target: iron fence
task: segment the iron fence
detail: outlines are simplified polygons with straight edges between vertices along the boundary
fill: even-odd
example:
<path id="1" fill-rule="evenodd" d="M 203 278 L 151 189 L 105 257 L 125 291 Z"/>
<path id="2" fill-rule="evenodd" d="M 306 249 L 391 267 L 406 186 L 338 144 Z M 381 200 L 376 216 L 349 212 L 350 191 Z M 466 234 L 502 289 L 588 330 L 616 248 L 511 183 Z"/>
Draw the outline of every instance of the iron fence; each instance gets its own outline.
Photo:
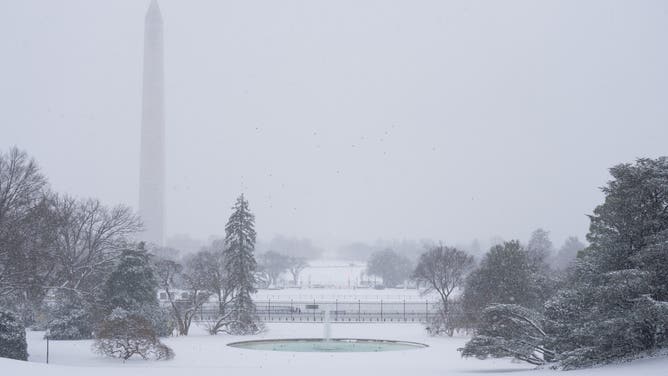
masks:
<path id="1" fill-rule="evenodd" d="M 433 301 L 418 302 L 414 301 L 398 301 L 385 302 L 381 300 L 372 302 L 359 300 L 355 301 L 347 300 L 321 301 L 265 300 L 256 302 L 256 313 L 263 322 L 294 323 L 315 323 L 327 321 L 327 314 L 330 322 L 343 322 L 356 323 L 361 322 L 426 323 L 439 313 L 440 303 Z M 201 308 L 194 320 L 203 321 L 214 320 L 219 313 L 216 304 L 207 304 Z"/>

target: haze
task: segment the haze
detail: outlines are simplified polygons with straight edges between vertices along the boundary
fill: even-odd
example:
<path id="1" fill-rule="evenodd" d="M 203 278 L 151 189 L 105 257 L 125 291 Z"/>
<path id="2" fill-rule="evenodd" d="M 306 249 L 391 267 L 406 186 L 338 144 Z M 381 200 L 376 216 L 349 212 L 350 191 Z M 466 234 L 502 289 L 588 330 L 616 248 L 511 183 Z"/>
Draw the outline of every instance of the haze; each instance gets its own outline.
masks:
<path id="1" fill-rule="evenodd" d="M 604 198 L 598 189 L 609 179 L 607 168 L 619 163 L 665 154 L 668 135 L 668 1 L 190 1 L 160 0 L 165 26 L 166 121 L 167 141 L 167 236 L 185 233 L 201 239 L 221 234 L 237 194 L 245 193 L 256 216 L 258 236 L 266 241 L 279 234 L 309 239 L 329 249 L 354 241 L 372 242 L 378 239 L 431 239 L 454 243 L 494 237 L 526 239 L 537 226 L 549 229 L 556 244 L 571 234 L 583 239 L 588 227 L 587 215 Z M 36 158 L 56 191 L 137 207 L 143 37 L 143 20 L 148 1 L 60 1 L 0 1 L 0 104 L 0 149 L 17 145 Z"/>

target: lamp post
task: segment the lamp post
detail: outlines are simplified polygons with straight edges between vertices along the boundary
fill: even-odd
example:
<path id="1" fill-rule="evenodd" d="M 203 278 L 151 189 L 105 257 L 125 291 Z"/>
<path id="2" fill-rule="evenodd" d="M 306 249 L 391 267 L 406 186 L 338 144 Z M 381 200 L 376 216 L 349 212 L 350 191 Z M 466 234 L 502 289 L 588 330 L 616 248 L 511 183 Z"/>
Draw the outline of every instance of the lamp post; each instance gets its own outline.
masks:
<path id="1" fill-rule="evenodd" d="M 47 329 L 46 334 L 45 332 L 46 344 L 46 362 L 48 365 L 49 361 L 49 345 L 50 333 L 50 329 Z"/>

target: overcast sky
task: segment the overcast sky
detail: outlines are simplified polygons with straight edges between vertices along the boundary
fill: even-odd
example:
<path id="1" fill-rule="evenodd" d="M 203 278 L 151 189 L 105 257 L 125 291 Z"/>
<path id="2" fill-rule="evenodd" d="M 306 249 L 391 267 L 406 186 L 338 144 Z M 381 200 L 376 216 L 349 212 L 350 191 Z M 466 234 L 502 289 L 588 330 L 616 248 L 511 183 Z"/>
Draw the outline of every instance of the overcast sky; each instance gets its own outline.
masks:
<path id="1" fill-rule="evenodd" d="M 668 1 L 560 1 L 282 0 L 230 1 L 160 0 L 165 25 L 166 167 L 167 235 L 186 233 L 202 238 L 221 233 L 236 197 L 244 191 L 256 216 L 257 236 L 267 240 L 277 234 L 310 238 L 326 248 L 352 241 L 429 238 L 452 243 L 495 237 L 526 239 L 537 226 L 550 230 L 556 244 L 569 235 L 585 236 L 589 225 L 586 216 L 603 198 L 598 189 L 609 177 L 607 169 L 617 163 L 668 154 Z M 0 0 L 0 147 L 4 151 L 15 144 L 37 158 L 55 190 L 137 207 L 144 14 L 149 2 L 133 0 Z"/>

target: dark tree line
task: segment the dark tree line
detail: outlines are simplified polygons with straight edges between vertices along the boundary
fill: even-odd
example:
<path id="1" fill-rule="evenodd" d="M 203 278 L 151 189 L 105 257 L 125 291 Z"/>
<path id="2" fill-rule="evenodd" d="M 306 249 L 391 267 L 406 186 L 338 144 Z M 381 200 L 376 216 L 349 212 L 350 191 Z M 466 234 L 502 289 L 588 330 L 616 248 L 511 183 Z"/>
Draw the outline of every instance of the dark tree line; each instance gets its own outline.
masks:
<path id="1" fill-rule="evenodd" d="M 570 369 L 642 355 L 668 346 L 668 232 L 668 158 L 662 157 L 657 159 L 640 159 L 634 164 L 621 164 L 610 169 L 612 179 L 602 190 L 605 195 L 605 201 L 594 209 L 587 239 L 591 245 L 577 253 L 577 259 L 567 268 L 565 273 L 553 279 L 533 268 L 534 277 L 517 284 L 520 294 L 492 301 L 484 307 L 477 323 L 474 336 L 461 351 L 464 356 L 487 357 L 513 357 L 534 364 L 551 364 L 555 367 Z M 579 246 L 571 239 L 561 250 L 571 253 Z M 470 292 L 467 286 L 464 297 Z"/>
<path id="2" fill-rule="evenodd" d="M 96 349 L 102 353 L 126 359 L 134 355 L 155 359 L 169 359 L 174 353 L 159 342 L 158 337 L 170 334 L 175 327 L 180 334 L 187 334 L 195 311 L 212 295 L 218 297 L 219 315 L 211 329 L 212 333 L 225 332 L 243 335 L 261 330 L 250 295 L 255 291 L 256 277 L 254 218 L 243 195 L 238 199 L 226 228 L 226 239 L 181 262 L 159 259 L 150 254 L 142 243 L 136 244 L 134 238 L 142 228 L 140 219 L 126 206 L 107 207 L 95 199 L 80 199 L 54 193 L 34 160 L 21 150 L 14 148 L 7 153 L 0 153 L 0 317 L 0 336 L 9 347 L 0 346 L 0 353 L 24 360 L 25 341 L 24 326 L 46 329 L 50 339 L 83 339 L 96 337 Z M 160 307 L 157 297 L 159 287 L 169 294 L 170 309 Z M 172 293 L 176 288 L 188 290 L 185 298 Z M 131 353 L 131 348 L 142 350 Z"/>
<path id="3" fill-rule="evenodd" d="M 456 253 L 456 249 L 431 249 L 422 256 L 412 277 L 430 290 L 437 291 L 443 302 L 442 314 L 429 325 L 430 332 L 451 334 L 456 330 L 472 331 L 473 337 L 461 351 L 463 356 L 486 357 L 512 357 L 536 365 L 548 364 L 556 368 L 571 369 L 640 356 L 666 348 L 668 342 L 668 157 L 655 159 L 640 159 L 633 164 L 621 164 L 610 169 L 612 180 L 604 187 L 605 201 L 594 209 L 587 238 L 589 247 L 572 237 L 556 252 L 546 230 L 537 229 L 525 245 L 517 241 L 503 242 L 492 247 L 470 272 L 458 268 L 465 276 L 457 285 L 458 294 L 453 300 L 434 276 L 447 274 L 457 264 L 447 258 Z"/>
<path id="4" fill-rule="evenodd" d="M 0 307 L 12 307 L 24 324 L 34 324 L 38 315 L 56 314 L 52 319 L 56 325 L 68 315 L 85 315 L 81 310 L 95 305 L 104 283 L 121 255 L 122 250 L 132 246 L 130 237 L 142 228 L 140 220 L 129 208 L 124 206 L 108 207 L 93 199 L 77 199 L 52 192 L 34 160 L 21 150 L 14 148 L 7 153 L 0 153 Z M 44 303 L 48 293 L 59 303 L 53 312 L 47 312 Z M 90 337 L 90 333 L 81 335 Z"/>

